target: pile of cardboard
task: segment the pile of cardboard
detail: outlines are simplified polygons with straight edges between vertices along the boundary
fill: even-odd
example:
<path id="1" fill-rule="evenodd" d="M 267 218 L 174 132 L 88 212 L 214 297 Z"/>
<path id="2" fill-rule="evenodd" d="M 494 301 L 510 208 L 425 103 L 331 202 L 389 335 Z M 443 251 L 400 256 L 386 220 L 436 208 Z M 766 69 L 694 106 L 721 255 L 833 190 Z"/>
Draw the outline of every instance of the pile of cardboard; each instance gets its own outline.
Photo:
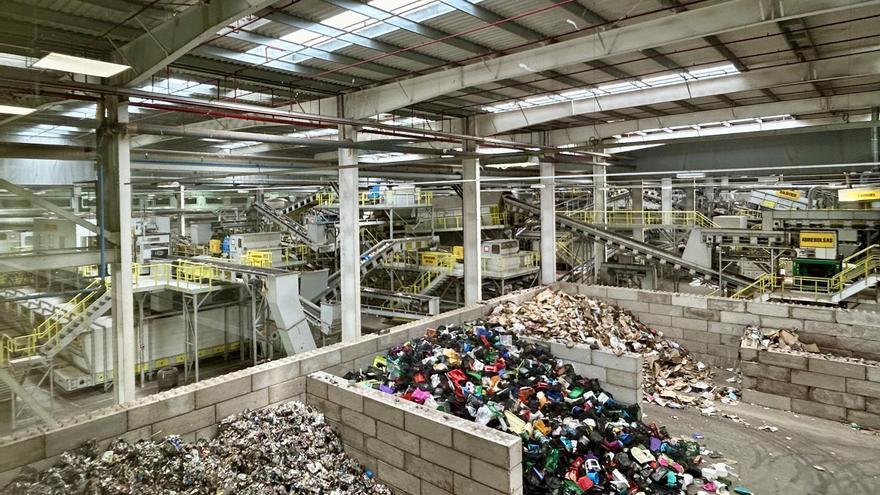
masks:
<path id="1" fill-rule="evenodd" d="M 520 335 L 568 344 L 586 344 L 595 349 L 609 350 L 619 355 L 629 351 L 645 356 L 643 388 L 646 400 L 674 408 L 693 406 L 706 410 L 712 407 L 712 401 L 717 400 L 727 403 L 738 401 L 739 390 L 733 386 L 713 386 L 711 369 L 691 356 L 685 348 L 640 321 L 630 312 L 616 305 L 580 295 L 573 295 L 547 289 L 531 300 L 518 303 L 508 302 L 495 308 L 490 317 L 490 322 L 510 329 Z"/>

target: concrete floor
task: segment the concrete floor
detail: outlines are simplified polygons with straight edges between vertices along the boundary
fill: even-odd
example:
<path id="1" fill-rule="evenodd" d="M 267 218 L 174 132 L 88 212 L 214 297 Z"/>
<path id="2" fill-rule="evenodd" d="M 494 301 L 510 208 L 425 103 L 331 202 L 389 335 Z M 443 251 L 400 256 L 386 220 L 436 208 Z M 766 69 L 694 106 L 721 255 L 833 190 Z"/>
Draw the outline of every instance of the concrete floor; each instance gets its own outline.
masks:
<path id="1" fill-rule="evenodd" d="M 670 434 L 689 438 L 696 431 L 705 437 L 699 442 L 706 447 L 720 452 L 727 458 L 735 461 L 734 470 L 740 477 L 740 483 L 757 495 L 775 494 L 858 495 L 880 494 L 880 435 L 876 432 L 853 430 L 849 425 L 748 404 L 720 407 L 723 411 L 739 416 L 751 425 L 747 426 L 726 418 L 702 416 L 698 409 L 677 410 L 644 403 L 644 421 L 666 426 Z M 757 430 L 764 424 L 780 428 L 775 432 Z M 815 469 L 814 465 L 823 467 L 825 472 Z"/>

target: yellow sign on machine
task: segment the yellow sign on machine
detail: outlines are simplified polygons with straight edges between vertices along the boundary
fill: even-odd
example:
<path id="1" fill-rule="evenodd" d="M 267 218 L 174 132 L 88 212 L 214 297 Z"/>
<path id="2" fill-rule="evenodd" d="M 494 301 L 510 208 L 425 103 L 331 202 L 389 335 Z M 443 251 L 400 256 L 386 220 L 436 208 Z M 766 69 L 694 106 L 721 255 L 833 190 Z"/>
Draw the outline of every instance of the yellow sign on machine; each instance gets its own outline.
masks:
<path id="1" fill-rule="evenodd" d="M 777 195 L 784 198 L 794 200 L 799 200 L 801 197 L 801 193 L 796 190 L 790 190 L 782 189 L 777 191 Z"/>
<path id="2" fill-rule="evenodd" d="M 839 201 L 843 202 L 866 201 L 873 201 L 880 200 L 880 189 L 840 189 L 838 192 L 838 197 Z"/>
<path id="3" fill-rule="evenodd" d="M 800 242 L 799 244 L 801 248 L 834 248 L 837 244 L 836 231 L 800 231 Z"/>

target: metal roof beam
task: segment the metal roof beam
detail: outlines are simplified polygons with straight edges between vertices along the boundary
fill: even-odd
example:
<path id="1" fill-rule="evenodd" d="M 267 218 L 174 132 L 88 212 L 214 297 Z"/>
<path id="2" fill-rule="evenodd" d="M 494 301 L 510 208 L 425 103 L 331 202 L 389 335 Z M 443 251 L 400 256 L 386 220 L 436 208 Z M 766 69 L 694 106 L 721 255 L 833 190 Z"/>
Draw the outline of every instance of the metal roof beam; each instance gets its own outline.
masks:
<path id="1" fill-rule="evenodd" d="M 556 146 L 588 142 L 592 139 L 600 139 L 641 130 L 694 125 L 710 122 L 716 122 L 787 114 L 800 115 L 871 108 L 880 98 L 880 91 L 833 96 L 826 98 L 812 98 L 741 106 L 737 107 L 631 120 L 570 128 L 551 131 L 547 136 L 549 146 Z M 531 136 L 527 134 L 503 136 L 507 139 L 515 139 L 521 142 L 531 142 Z"/>
<path id="2" fill-rule="evenodd" d="M 216 35 L 217 31 L 235 21 L 273 4 L 276 0 L 214 0 L 210 2 L 200 2 L 179 13 L 123 46 L 116 53 L 117 59 L 133 67 L 113 78 L 113 83 L 122 86 L 136 86 L 183 55 Z"/>
<path id="3" fill-rule="evenodd" d="M 788 85 L 801 84 L 812 81 L 880 74 L 880 52 L 870 52 L 750 71 L 740 74 L 616 94 L 491 114 L 476 116 L 477 135 L 488 136 L 507 132 L 520 128 L 532 126 L 571 116 L 602 112 L 611 109 L 632 108 L 637 106 L 710 96 Z"/>
<path id="4" fill-rule="evenodd" d="M 877 4 L 879 0 L 777 0 L 769 10 L 764 0 L 731 0 L 723 3 L 597 33 L 479 62 L 465 66 L 403 80 L 345 95 L 345 113 L 347 117 L 362 118 L 418 103 L 456 90 L 572 65 L 729 31 L 757 26 L 786 19 Z"/>

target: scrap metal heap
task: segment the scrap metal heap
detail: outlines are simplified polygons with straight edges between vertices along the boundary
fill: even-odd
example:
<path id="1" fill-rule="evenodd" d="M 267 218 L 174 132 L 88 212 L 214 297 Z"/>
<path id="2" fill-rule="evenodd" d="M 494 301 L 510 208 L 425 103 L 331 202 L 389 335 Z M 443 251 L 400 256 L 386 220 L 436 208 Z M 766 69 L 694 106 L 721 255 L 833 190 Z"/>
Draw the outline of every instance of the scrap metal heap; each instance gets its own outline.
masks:
<path id="1" fill-rule="evenodd" d="M 729 467 L 723 463 L 701 466 L 707 453 L 695 441 L 671 439 L 665 428 L 641 422 L 638 405 L 623 405 L 603 390 L 597 380 L 577 375 L 571 365 L 564 364 L 551 355 L 548 347 L 523 341 L 500 325 L 487 323 L 429 329 L 426 336 L 392 348 L 387 355 L 378 355 L 369 368 L 348 374 L 345 378 L 367 388 L 372 388 L 519 436 L 523 443 L 523 475 L 526 494 L 568 495 L 609 493 L 676 494 L 698 489 L 722 495 L 733 490 Z"/>
<path id="2" fill-rule="evenodd" d="M 290 402 L 282 405 L 230 416 L 221 422 L 215 439 L 183 442 L 179 436 L 169 436 L 161 441 L 142 440 L 134 444 L 117 439 L 105 451 L 92 442 L 75 451 L 62 454 L 57 465 L 42 472 L 26 470 L 0 492 L 11 495 L 126 494 L 160 495 L 181 493 L 213 495 L 234 494 L 264 495 L 289 493 L 332 495 L 391 495 L 390 489 L 372 479 L 372 475 L 344 454 L 342 443 L 325 422 L 322 414 L 299 402 Z"/>
<path id="3" fill-rule="evenodd" d="M 629 351 L 644 355 L 643 388 L 647 401 L 674 408 L 693 406 L 709 411 L 714 400 L 719 399 L 726 404 L 738 400 L 739 391 L 734 387 L 727 386 L 717 387 L 712 384 L 712 370 L 689 355 L 687 349 L 641 322 L 630 312 L 615 305 L 581 295 L 574 295 L 548 289 L 541 292 L 532 300 L 519 303 L 511 302 L 495 307 L 488 321 L 512 329 L 517 335 L 534 337 L 567 345 L 585 344 L 594 349 L 607 350 L 619 355 Z"/>

